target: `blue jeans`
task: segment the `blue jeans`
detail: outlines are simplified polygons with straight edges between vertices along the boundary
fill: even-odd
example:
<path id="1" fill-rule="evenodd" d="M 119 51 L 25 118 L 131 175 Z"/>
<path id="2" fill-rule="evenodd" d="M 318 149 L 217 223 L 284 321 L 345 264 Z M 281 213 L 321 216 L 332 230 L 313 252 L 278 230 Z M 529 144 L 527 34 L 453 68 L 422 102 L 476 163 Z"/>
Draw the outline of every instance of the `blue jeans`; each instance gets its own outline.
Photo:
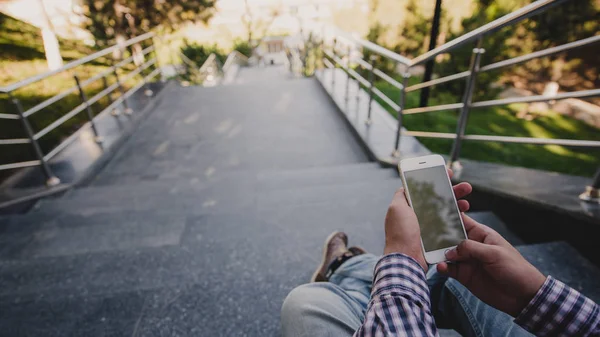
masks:
<path id="1" fill-rule="evenodd" d="M 281 317 L 283 337 L 318 336 L 352 336 L 363 322 L 371 291 L 374 267 L 379 258 L 371 254 L 365 254 L 351 258 L 339 267 L 331 277 L 329 282 L 310 283 L 297 287 L 288 295 L 283 304 Z M 431 295 L 432 311 L 438 328 L 455 330 L 463 336 L 532 336 L 529 333 L 514 323 L 512 317 L 489 306 L 479 300 L 457 281 L 443 277 L 432 268 L 427 274 Z"/>

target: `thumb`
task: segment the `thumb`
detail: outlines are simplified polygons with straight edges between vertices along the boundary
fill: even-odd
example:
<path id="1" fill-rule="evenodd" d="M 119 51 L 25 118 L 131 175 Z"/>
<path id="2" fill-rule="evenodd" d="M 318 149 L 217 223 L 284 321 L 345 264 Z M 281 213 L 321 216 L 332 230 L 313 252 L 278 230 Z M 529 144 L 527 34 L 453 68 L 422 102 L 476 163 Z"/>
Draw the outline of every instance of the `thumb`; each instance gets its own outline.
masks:
<path id="1" fill-rule="evenodd" d="M 446 254 L 446 258 L 450 261 L 455 261 L 476 260 L 482 262 L 492 262 L 495 258 L 497 254 L 497 247 L 490 245 L 471 240 L 464 240 L 456 247 L 450 250 Z"/>

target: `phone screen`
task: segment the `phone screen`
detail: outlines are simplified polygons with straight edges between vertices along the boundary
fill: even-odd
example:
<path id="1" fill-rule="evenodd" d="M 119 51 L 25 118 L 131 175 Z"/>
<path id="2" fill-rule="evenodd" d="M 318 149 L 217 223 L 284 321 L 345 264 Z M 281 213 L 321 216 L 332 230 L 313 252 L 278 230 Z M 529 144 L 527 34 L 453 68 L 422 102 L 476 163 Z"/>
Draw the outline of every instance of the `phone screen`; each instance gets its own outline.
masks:
<path id="1" fill-rule="evenodd" d="M 463 230 L 459 212 L 455 202 L 452 189 L 447 177 L 446 168 L 443 166 L 435 166 L 433 167 L 403 172 L 413 208 L 419 221 L 424 248 L 427 252 L 441 249 L 457 245 L 466 238 Z"/>

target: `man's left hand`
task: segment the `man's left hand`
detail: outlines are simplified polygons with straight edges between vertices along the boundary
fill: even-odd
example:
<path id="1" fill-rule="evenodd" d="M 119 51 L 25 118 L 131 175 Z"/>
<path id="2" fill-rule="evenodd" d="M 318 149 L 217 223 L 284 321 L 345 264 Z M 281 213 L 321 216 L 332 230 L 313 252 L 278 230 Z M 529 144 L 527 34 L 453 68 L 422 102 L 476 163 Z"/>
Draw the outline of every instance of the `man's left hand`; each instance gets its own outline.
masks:
<path id="1" fill-rule="evenodd" d="M 385 242 L 384 255 L 395 253 L 401 253 L 409 256 L 417 260 L 426 272 L 428 268 L 422 250 L 419 224 L 415 213 L 409 205 L 405 195 L 405 188 L 400 188 L 396 192 L 386 214 L 385 223 L 385 234 L 386 238 Z M 469 183 L 463 182 L 452 187 L 454 191 L 460 212 L 467 212 L 470 206 L 467 200 L 459 200 L 469 195 L 472 191 L 472 187 Z M 452 177 L 452 171 L 448 170 L 449 177 Z"/>

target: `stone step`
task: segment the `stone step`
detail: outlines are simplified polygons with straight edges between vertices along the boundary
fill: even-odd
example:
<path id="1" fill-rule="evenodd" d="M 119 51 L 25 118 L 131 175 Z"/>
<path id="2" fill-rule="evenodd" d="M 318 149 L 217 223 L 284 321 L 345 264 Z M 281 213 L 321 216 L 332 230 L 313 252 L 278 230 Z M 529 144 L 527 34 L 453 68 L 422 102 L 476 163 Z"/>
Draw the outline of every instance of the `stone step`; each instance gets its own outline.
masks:
<path id="1" fill-rule="evenodd" d="M 381 169 L 377 163 L 361 163 L 331 166 L 327 167 L 316 167 L 285 169 L 242 170 L 220 169 L 210 166 L 202 170 L 200 165 L 188 165 L 184 164 L 175 165 L 171 164 L 161 165 L 154 165 L 141 171 L 104 172 L 92 181 L 91 185 L 98 186 L 129 184 L 147 181 L 164 180 L 175 182 L 189 182 L 195 184 L 209 182 L 215 184 L 221 181 L 253 181 L 268 189 L 287 188 L 295 186 L 322 185 L 362 181 L 371 181 L 398 177 L 397 171 L 392 169 Z"/>
<path id="2" fill-rule="evenodd" d="M 241 262 L 231 257 L 238 256 L 257 272 L 282 268 L 289 271 L 287 264 L 303 263 L 306 269 L 292 273 L 308 277 L 310 266 L 319 260 L 322 241 L 333 230 L 344 230 L 349 236 L 351 245 L 358 245 L 379 255 L 384 243 L 383 225 L 387 204 L 365 202 L 358 204 L 341 201 L 336 204 L 290 205 L 267 210 L 204 215 L 167 214 L 155 211 L 106 213 L 89 216 L 68 214 L 16 231 L 2 235 L 4 243 L 10 243 L 11 253 L 4 250 L 0 260 L 0 278 L 5 281 L 0 284 L 0 297 L 11 294 L 17 289 L 25 295 L 40 289 L 39 284 L 26 285 L 30 282 L 49 282 L 43 289 L 47 291 L 70 291 L 71 286 L 82 291 L 103 293 L 112 289 L 104 280 L 111 278 L 116 282 L 120 279 L 142 280 L 141 276 L 135 278 L 135 273 L 151 273 L 147 270 L 136 271 L 137 268 L 159 269 L 165 273 L 172 268 L 182 268 L 182 264 L 198 262 L 203 266 L 195 272 L 209 268 L 228 268 Z M 547 272 L 556 273 L 555 269 L 565 268 L 564 258 L 549 258 L 553 253 L 543 245 L 535 245 L 536 249 L 523 247 L 525 254 Z M 91 280 L 85 275 L 88 269 L 112 276 Z M 492 219 L 494 215 L 479 212 L 470 214 L 474 219 Z M 161 287 L 160 280 L 144 279 L 149 288 Z M 132 290 L 140 284 L 124 280 L 124 291 Z M 568 256 L 577 255 L 576 251 L 563 247 L 558 250 Z M 583 258 L 574 259 L 572 267 L 585 264 Z M 573 280 L 574 271 L 558 274 Z M 122 275 L 127 268 L 123 264 L 132 266 L 131 275 Z M 287 280 L 282 273 L 279 277 L 284 284 Z M 586 264 L 587 271 L 598 269 Z M 74 280 L 82 280 L 79 286 Z M 71 280 L 64 284 L 61 279 Z M 42 280 L 35 279 L 39 273 Z M 193 280 L 196 274 L 188 276 Z M 169 262 L 171 258 L 178 261 Z"/>
<path id="3" fill-rule="evenodd" d="M 89 187 L 74 190 L 59 198 L 42 200 L 34 212 L 42 211 L 48 214 L 57 210 L 81 212 L 100 210 L 167 210 L 171 209 L 198 214 L 217 211 L 221 212 L 234 209 L 275 207 L 284 204 L 307 203 L 311 204 L 334 201 L 342 198 L 358 201 L 376 197 L 389 201 L 395 190 L 401 186 L 401 181 L 393 176 L 373 181 L 365 181 L 312 185 L 299 181 L 297 186 L 282 186 L 274 183 L 264 184 L 257 180 L 223 180 L 216 184 L 208 182 L 203 183 L 163 181 L 148 181 L 131 185 Z"/>

